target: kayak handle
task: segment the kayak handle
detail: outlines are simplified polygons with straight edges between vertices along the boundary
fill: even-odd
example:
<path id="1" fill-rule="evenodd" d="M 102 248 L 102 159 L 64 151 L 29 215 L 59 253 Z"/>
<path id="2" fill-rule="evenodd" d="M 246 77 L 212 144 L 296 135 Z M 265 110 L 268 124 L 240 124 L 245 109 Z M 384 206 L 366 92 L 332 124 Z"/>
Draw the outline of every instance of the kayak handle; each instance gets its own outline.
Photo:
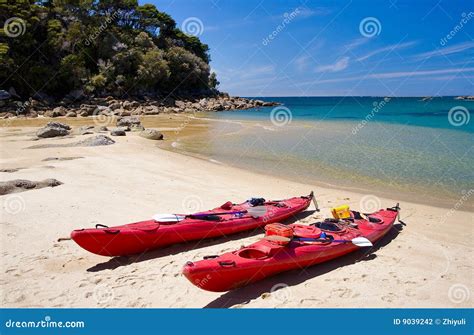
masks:
<path id="1" fill-rule="evenodd" d="M 101 228 L 110 228 L 106 225 L 102 224 L 96 224 L 95 227 L 96 229 Z"/>
<path id="2" fill-rule="evenodd" d="M 236 265 L 235 261 L 219 261 L 218 264 L 222 267 L 235 267 Z"/>
<path id="3" fill-rule="evenodd" d="M 209 259 L 213 259 L 219 257 L 218 255 L 206 255 L 208 256 L 204 256 L 203 259 L 205 260 Z"/>

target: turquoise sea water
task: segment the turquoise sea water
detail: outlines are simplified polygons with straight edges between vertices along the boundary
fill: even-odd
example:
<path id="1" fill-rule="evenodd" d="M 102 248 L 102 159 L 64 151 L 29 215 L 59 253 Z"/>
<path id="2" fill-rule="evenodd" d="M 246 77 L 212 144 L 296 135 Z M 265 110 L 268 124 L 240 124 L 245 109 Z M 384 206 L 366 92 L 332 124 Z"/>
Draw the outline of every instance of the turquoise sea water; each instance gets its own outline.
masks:
<path id="1" fill-rule="evenodd" d="M 463 198 L 474 186 L 474 102 L 457 100 L 453 96 L 423 101 L 419 98 L 345 97 L 286 97 L 282 98 L 260 98 L 265 100 L 282 102 L 283 106 L 207 114 L 211 125 L 211 130 L 200 138 L 194 138 L 192 145 L 183 143 L 183 149 L 228 164 L 266 174 L 271 174 L 301 182 L 326 184 L 373 194 L 399 198 L 440 205 L 450 208 L 461 202 L 461 208 L 474 209 L 474 197 Z"/>

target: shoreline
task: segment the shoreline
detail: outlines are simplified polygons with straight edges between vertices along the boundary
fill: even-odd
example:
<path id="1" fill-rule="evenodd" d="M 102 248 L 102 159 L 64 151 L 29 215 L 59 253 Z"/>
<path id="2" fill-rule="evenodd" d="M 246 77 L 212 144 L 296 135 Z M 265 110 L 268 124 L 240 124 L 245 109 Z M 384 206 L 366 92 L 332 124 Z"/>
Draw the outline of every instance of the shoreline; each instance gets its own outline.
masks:
<path id="1" fill-rule="evenodd" d="M 158 128 L 165 136 L 165 141 L 157 142 L 158 147 L 167 151 L 214 163 L 241 170 L 249 170 L 248 166 L 236 164 L 230 164 L 224 161 L 220 161 L 204 154 L 198 154 L 174 145 L 180 142 L 181 139 L 186 138 L 192 142 L 192 139 L 201 133 L 205 133 L 209 131 L 209 123 L 214 122 L 237 124 L 247 123 L 254 126 L 261 121 L 215 119 L 199 116 L 199 114 L 174 113 L 168 114 L 140 116 L 140 119 L 145 128 Z M 458 198 L 439 198 L 433 197 L 420 199 L 416 194 L 405 192 L 401 189 L 397 191 L 394 190 L 386 191 L 376 188 L 365 188 L 355 185 L 348 185 L 338 184 L 328 180 L 322 180 L 317 178 L 311 177 L 308 182 L 316 186 L 324 188 L 334 189 L 341 192 L 350 192 L 368 194 L 384 198 L 391 198 L 395 201 L 405 201 L 423 205 L 432 206 L 450 210 L 460 202 L 464 194 L 460 194 Z M 16 119 L 12 119 L 6 128 L 25 127 L 31 128 L 32 132 L 38 127 L 46 125 L 49 122 L 65 122 L 73 127 L 89 125 L 92 123 L 99 126 L 104 124 L 108 125 L 115 124 L 120 117 L 116 117 L 108 118 L 104 121 L 98 117 L 72 118 L 59 117 L 55 118 L 40 117 L 26 119 L 22 118 Z M 281 173 L 270 171 L 266 173 L 250 169 L 252 173 L 257 174 L 263 178 L 270 176 L 290 182 L 304 183 L 301 179 L 296 179 L 288 177 Z M 466 202 L 463 200 L 463 210 L 474 213 L 474 207 L 466 207 Z M 307 121 L 300 121 L 304 124 Z M 453 200 L 453 204 L 448 202 Z"/>
<path id="2" fill-rule="evenodd" d="M 2 259 L 5 270 L 0 277 L 3 306 L 8 307 L 249 307 L 472 307 L 472 298 L 459 304 L 449 296 L 451 288 L 461 284 L 472 291 L 472 229 L 468 217 L 473 214 L 463 211 L 448 212 L 444 209 L 402 201 L 401 219 L 407 224 L 383 240 L 373 253 L 373 257 L 364 261 L 355 261 L 362 255 L 349 256 L 304 270 L 288 272 L 238 290 L 222 294 L 203 291 L 191 285 L 180 273 L 185 262 L 196 260 L 206 255 L 220 254 L 260 240 L 263 230 L 235 235 L 225 238 L 172 246 L 136 257 L 111 259 L 91 254 L 81 249 L 71 241 L 57 242 L 58 238 L 68 236 L 71 230 L 101 223 L 111 226 L 144 219 L 158 212 L 180 212 L 215 207 L 228 200 L 243 201 L 252 196 L 262 196 L 268 199 L 307 194 L 313 187 L 322 212 L 309 212 L 300 222 L 306 225 L 330 214 L 330 208 L 346 203 L 357 211 L 364 194 L 319 187 L 288 181 L 202 160 L 161 149 L 152 141 L 140 137 L 135 133 L 115 138 L 116 144 L 102 147 L 57 147 L 38 149 L 24 149 L 33 143 L 30 136 L 33 129 L 0 128 L 1 156 L 2 168 L 23 168 L 15 172 L 0 172 L 1 181 L 15 179 L 38 180 L 56 177 L 63 185 L 1 196 L 0 201 L 4 207 L 13 199 L 22 199 L 20 211 L 2 213 Z M 291 295 L 285 302 L 271 298 L 271 288 L 280 282 L 288 285 Z M 41 143 L 65 143 L 75 141 L 69 138 L 40 139 Z M 82 157 L 74 160 L 42 161 L 48 157 Z M 380 198 L 381 207 L 394 206 L 393 199 Z M 374 280 L 382 284 L 373 286 Z"/>

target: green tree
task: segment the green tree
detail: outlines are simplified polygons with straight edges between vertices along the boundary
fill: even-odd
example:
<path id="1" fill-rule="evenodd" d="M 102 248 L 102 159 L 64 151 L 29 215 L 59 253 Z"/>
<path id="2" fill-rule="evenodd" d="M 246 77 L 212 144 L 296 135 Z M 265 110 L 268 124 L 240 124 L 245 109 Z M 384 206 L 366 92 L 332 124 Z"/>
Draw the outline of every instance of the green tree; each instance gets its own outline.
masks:
<path id="1" fill-rule="evenodd" d="M 196 37 L 187 35 L 177 28 L 173 18 L 150 4 L 138 5 L 138 0 L 74 0 L 30 1 L 0 2 L 0 8 L 3 26 L 6 18 L 18 17 L 23 25 L 21 34 L 15 37 L 7 36 L 3 31 L 0 35 L 0 90 L 12 87 L 25 99 L 38 92 L 45 93 L 59 99 L 73 90 L 81 89 L 88 93 L 121 95 L 122 94 L 135 94 L 143 91 L 164 94 L 178 91 L 183 94 L 218 86 L 215 74 L 211 75 L 209 69 L 209 48 Z"/>

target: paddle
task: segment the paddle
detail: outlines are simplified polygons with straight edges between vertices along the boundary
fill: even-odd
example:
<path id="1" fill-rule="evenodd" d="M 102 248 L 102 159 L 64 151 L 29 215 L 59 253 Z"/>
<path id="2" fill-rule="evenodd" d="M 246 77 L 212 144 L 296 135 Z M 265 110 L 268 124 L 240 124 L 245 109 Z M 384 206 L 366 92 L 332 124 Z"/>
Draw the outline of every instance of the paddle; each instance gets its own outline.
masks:
<path id="1" fill-rule="evenodd" d="M 285 242 L 289 242 L 292 240 L 306 242 L 329 242 L 347 243 L 351 243 L 359 247 L 372 247 L 373 245 L 371 241 L 364 237 L 357 237 L 351 240 L 329 240 L 323 239 L 303 238 L 299 237 L 291 239 L 292 238 L 282 236 L 274 235 L 269 235 L 271 236 L 267 236 L 264 238 L 270 241 Z"/>
<path id="2" fill-rule="evenodd" d="M 373 245 L 371 241 L 364 237 L 356 237 L 356 238 L 349 240 L 330 240 L 330 242 L 345 243 L 351 243 L 359 247 L 372 247 Z M 297 238 L 297 240 L 305 242 L 327 242 L 329 241 L 325 239 L 321 239 L 301 238 Z"/>
<path id="3" fill-rule="evenodd" d="M 225 215 L 244 214 L 248 214 L 253 217 L 256 218 L 266 215 L 266 210 L 265 206 L 257 206 L 255 207 L 251 207 L 246 210 L 240 211 L 229 212 L 209 213 L 200 213 L 187 215 L 167 214 L 157 214 L 153 216 L 153 220 L 160 222 L 178 222 L 183 220 L 187 218 L 200 218 L 204 219 L 207 217 L 218 215 Z"/>
<path id="4" fill-rule="evenodd" d="M 312 199 L 313 205 L 315 206 L 315 210 L 319 212 L 320 211 L 319 207 L 319 203 L 318 205 L 316 198 L 314 197 L 314 193 L 315 192 L 311 191 L 310 195 Z"/>

